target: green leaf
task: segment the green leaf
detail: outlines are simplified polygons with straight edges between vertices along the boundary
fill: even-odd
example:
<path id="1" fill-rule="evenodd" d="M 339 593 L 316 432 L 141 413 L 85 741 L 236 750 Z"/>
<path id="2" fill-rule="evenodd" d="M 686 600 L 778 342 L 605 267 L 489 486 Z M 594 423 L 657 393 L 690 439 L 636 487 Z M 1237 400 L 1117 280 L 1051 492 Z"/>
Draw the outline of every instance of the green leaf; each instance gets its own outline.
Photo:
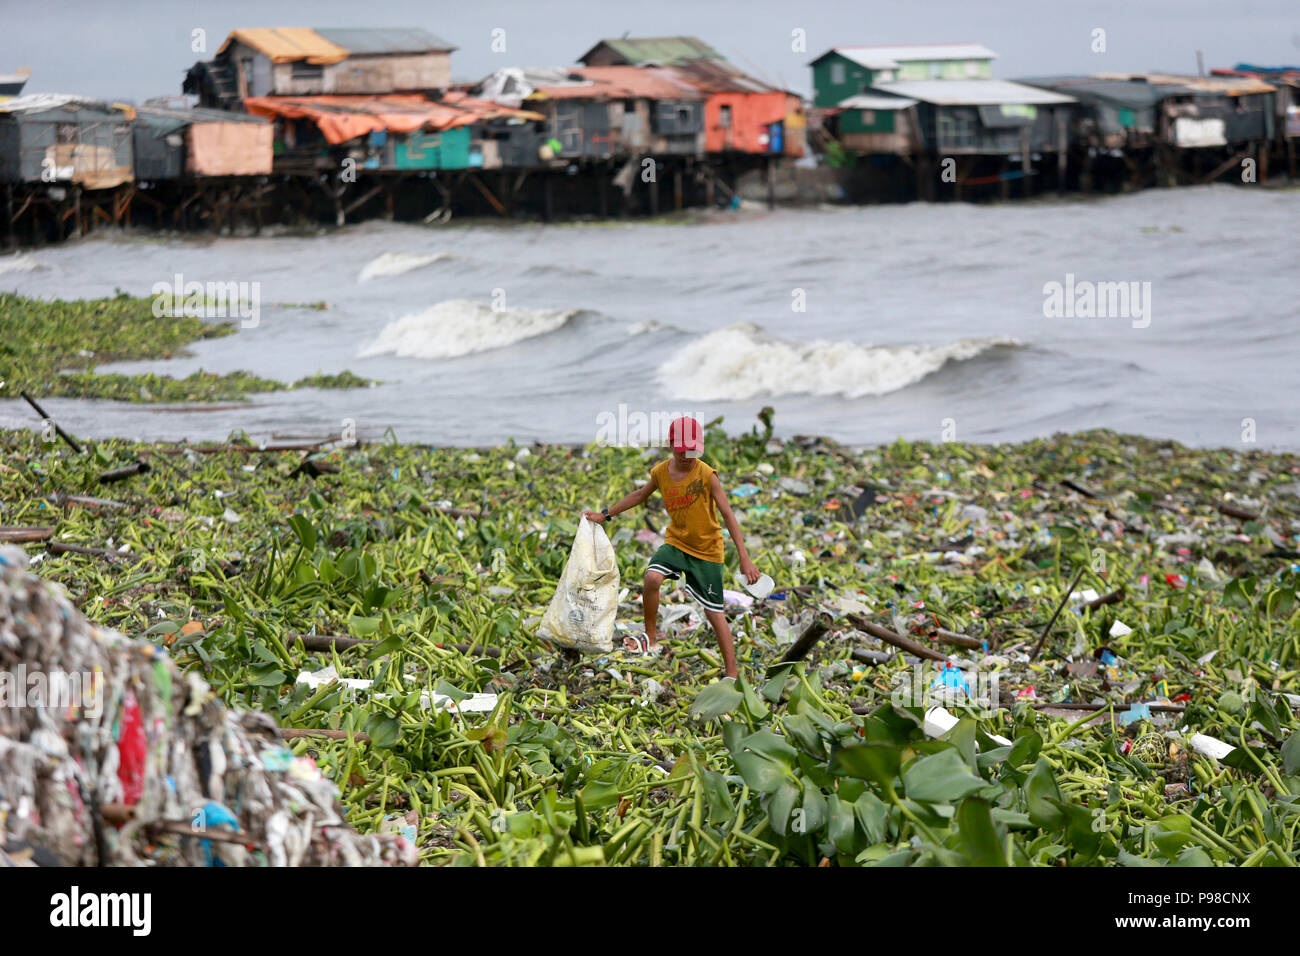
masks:
<path id="1" fill-rule="evenodd" d="M 954 819 L 962 838 L 962 848 L 973 863 L 980 866 L 1001 867 L 1006 865 L 1001 836 L 992 818 L 988 801 L 972 797 L 962 801 L 958 808 Z"/>
<path id="2" fill-rule="evenodd" d="M 248 684 L 255 686 L 264 687 L 281 686 L 285 681 L 285 674 L 276 665 L 267 663 L 250 667 L 251 676 Z"/>
<path id="3" fill-rule="evenodd" d="M 761 720 L 769 714 L 770 710 L 742 675 L 737 679 L 736 684 L 743 696 L 746 709 L 753 720 Z"/>
<path id="4" fill-rule="evenodd" d="M 1283 762 L 1284 773 L 1288 775 L 1296 774 L 1300 769 L 1300 732 L 1292 731 L 1281 748 L 1281 754 Z"/>
<path id="5" fill-rule="evenodd" d="M 348 626 L 354 637 L 366 638 L 378 631 L 382 623 L 382 617 L 364 617 L 355 615 L 349 618 Z"/>
<path id="6" fill-rule="evenodd" d="M 939 753 L 924 757 L 911 764 L 903 773 L 904 790 L 910 799 L 930 803 L 946 803 L 961 799 L 986 786 L 986 781 L 972 773 L 960 754 L 955 748 L 947 748 Z"/>
<path id="7" fill-rule="evenodd" d="M 853 805 L 854 814 L 871 844 L 880 843 L 886 839 L 889 808 L 881 799 L 868 790 L 860 795 Z"/>
<path id="8" fill-rule="evenodd" d="M 1060 825 L 1062 821 L 1062 813 L 1051 801 L 1059 801 L 1061 795 L 1050 766 L 1046 760 L 1040 758 L 1035 764 L 1023 787 L 1028 811 L 1031 820 L 1040 827 L 1051 828 Z"/>
<path id="9" fill-rule="evenodd" d="M 309 519 L 302 515 L 296 514 L 288 517 L 288 522 L 305 551 L 309 553 L 314 551 L 317 539 L 316 531 Z"/>
<path id="10" fill-rule="evenodd" d="M 841 800 L 833 794 L 827 797 L 828 833 L 831 841 L 839 852 L 847 854 L 855 854 L 858 844 L 855 823 L 854 806 Z"/>
<path id="11" fill-rule="evenodd" d="M 766 808 L 771 826 L 781 836 L 787 835 L 788 827 L 795 802 L 799 795 L 799 788 L 791 781 L 784 779 L 771 795 Z"/>
<path id="12" fill-rule="evenodd" d="M 736 813 L 723 775 L 707 768 L 700 771 L 703 795 L 708 812 L 708 821 L 714 825 L 723 825 L 730 822 Z"/>
<path id="13" fill-rule="evenodd" d="M 801 832 L 811 834 L 815 833 L 827 824 L 829 817 L 829 811 L 825 797 L 818 787 L 807 786 L 804 791 L 801 809 L 803 813 Z"/>
<path id="14" fill-rule="evenodd" d="M 691 718 L 697 720 L 708 720 L 715 719 L 734 710 L 745 697 L 734 685 L 733 682 L 723 680 L 707 686 L 697 694 L 690 707 L 689 713 Z"/>
<path id="15" fill-rule="evenodd" d="M 367 721 L 365 731 L 371 739 L 372 746 L 387 749 L 394 747 L 400 739 L 401 735 L 400 722 L 395 718 L 382 714 L 374 714 Z"/>
<path id="16" fill-rule="evenodd" d="M 1030 731 L 1014 740 L 1008 760 L 1012 766 L 1018 767 L 1036 761 L 1043 745 L 1043 738 L 1036 731 Z"/>
<path id="17" fill-rule="evenodd" d="M 367 649 L 365 654 L 366 660 L 375 660 L 387 654 L 393 653 L 401 648 L 403 643 L 401 635 L 397 634 L 391 634 L 375 645 Z"/>
<path id="18" fill-rule="evenodd" d="M 893 780 L 898 771 L 900 760 L 899 749 L 886 743 L 868 742 L 861 744 L 837 748 L 832 754 L 829 770 L 833 775 L 854 777 L 871 781 L 879 786 L 892 797 L 894 790 Z"/>
<path id="19" fill-rule="evenodd" d="M 757 793 L 770 793 L 777 789 L 788 776 L 797 758 L 797 753 L 784 739 L 766 730 L 761 730 L 740 740 L 732 756 L 734 763 L 748 786 Z"/>
<path id="20" fill-rule="evenodd" d="M 435 688 L 435 694 L 450 698 L 457 704 L 471 697 L 470 693 L 464 691 L 444 680 L 440 679 Z"/>

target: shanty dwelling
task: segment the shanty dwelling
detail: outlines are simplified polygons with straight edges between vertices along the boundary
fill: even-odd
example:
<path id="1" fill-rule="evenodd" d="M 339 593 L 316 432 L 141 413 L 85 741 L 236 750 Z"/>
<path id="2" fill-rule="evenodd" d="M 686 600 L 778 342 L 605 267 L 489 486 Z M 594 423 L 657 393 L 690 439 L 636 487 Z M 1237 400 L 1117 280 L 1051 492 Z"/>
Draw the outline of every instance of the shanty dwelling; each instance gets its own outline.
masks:
<path id="1" fill-rule="evenodd" d="M 300 28 L 246 28 L 231 32 L 213 60 L 196 63 L 187 74 L 183 91 L 198 96 L 200 105 L 227 109 L 236 108 L 240 100 L 257 97 L 348 94 L 375 95 L 412 92 L 435 93 L 451 88 L 450 55 L 455 46 L 419 28 L 338 29 Z"/>
<path id="2" fill-rule="evenodd" d="M 145 105 L 138 108 L 134 133 L 135 180 L 177 179 L 187 175 L 204 177 L 269 175 L 272 171 L 272 126 L 266 119 L 228 111 L 197 108 L 180 108 L 158 105 Z"/>
<path id="3" fill-rule="evenodd" d="M 1145 82 L 1160 94 L 1157 122 L 1157 182 L 1167 185 L 1210 182 L 1222 177 L 1242 181 L 1242 160 L 1254 159 L 1256 180 L 1267 179 L 1269 151 L 1267 147 L 1274 134 L 1274 102 L 1276 87 L 1256 77 L 1218 76 L 1189 76 L 1155 73 L 1138 74 L 1098 74 L 1099 78 Z"/>
<path id="4" fill-rule="evenodd" d="M 867 92 L 878 84 L 897 80 L 968 79 L 986 79 L 992 76 L 991 62 L 998 55 L 981 45 L 970 43 L 941 43 L 921 45 L 844 46 L 832 48 L 812 61 L 815 106 L 819 108 L 836 108 L 847 98 Z"/>
<path id="5" fill-rule="evenodd" d="M 578 62 L 588 66 L 642 66 L 647 65 L 678 66 L 701 61 L 726 62 L 725 58 L 717 51 L 694 37 L 676 36 L 675 37 L 602 39 L 579 58 Z"/>
<path id="6" fill-rule="evenodd" d="M 1157 150 L 1161 102 L 1169 92 L 1139 79 L 1130 80 L 1084 76 L 1050 76 L 1019 79 L 1023 84 L 1072 96 L 1078 101 L 1070 134 L 1069 178 L 1071 185 L 1083 191 L 1119 192 L 1156 184 Z"/>
<path id="7" fill-rule="evenodd" d="M 21 95 L 23 89 L 30 76 L 30 68 L 22 67 L 9 74 L 0 74 L 0 101 L 15 98 Z"/>
<path id="8" fill-rule="evenodd" d="M 740 176 L 761 169 L 767 178 L 769 201 L 773 199 L 773 183 L 777 165 L 772 160 L 803 157 L 806 146 L 806 120 L 801 96 L 746 75 L 715 49 L 695 37 L 607 38 L 599 41 L 578 59 L 588 67 L 621 66 L 669 69 L 707 96 L 704 108 L 705 150 L 710 159 L 694 171 L 704 181 L 707 205 L 715 203 L 715 186 L 727 201 L 734 197 Z"/>
<path id="9" fill-rule="evenodd" d="M 184 107 L 154 100 L 138 108 L 134 126 L 135 197 L 143 201 L 136 206 L 141 222 L 162 226 L 222 229 L 243 221 L 260 230 L 267 187 L 263 178 L 272 172 L 272 126 L 267 120 L 231 111 Z"/>
<path id="10" fill-rule="evenodd" d="M 1010 182 L 1022 180 L 1022 194 L 1029 194 L 1032 178 L 1045 170 L 1044 154 L 1055 153 L 1054 185 L 1064 190 L 1070 113 L 1076 101 L 1067 95 L 1001 80 L 985 79 L 882 80 L 864 93 L 844 98 L 825 121 L 839 138 L 845 192 L 852 197 L 862 192 L 864 180 L 899 179 L 908 167 L 914 174 L 917 197 L 934 200 L 942 191 L 956 199 L 971 198 L 988 193 L 980 187 L 996 186 L 1003 199 L 1010 195 Z M 1012 169 L 1013 158 L 1019 158 L 1019 169 Z"/>
<path id="11" fill-rule="evenodd" d="M 544 120 L 542 114 L 503 106 L 452 90 L 437 102 L 420 95 L 256 97 L 243 100 L 250 113 L 275 121 L 275 172 L 284 174 L 299 186 L 301 204 L 285 214 L 318 216 L 323 202 L 340 225 L 351 214 L 362 216 L 377 210 L 388 218 L 447 217 L 462 186 L 472 186 L 503 216 L 508 211 L 474 175 L 479 170 L 501 167 L 497 137 L 483 132 L 510 123 L 536 126 Z"/>
<path id="12" fill-rule="evenodd" d="M 63 239 L 69 230 L 82 235 L 98 221 L 121 225 L 128 217 L 132 165 L 134 108 L 60 94 L 34 94 L 0 102 L 0 181 L 5 184 L 7 238 L 12 244 L 20 218 L 24 221 L 32 242 Z"/>
<path id="13" fill-rule="evenodd" d="M 1286 161 L 1288 179 L 1294 180 L 1297 175 L 1297 142 L 1300 138 L 1300 66 L 1265 67 L 1241 63 L 1230 70 L 1216 69 L 1211 71 L 1214 76 L 1255 78 L 1274 86 L 1273 151 L 1279 161 Z"/>
<path id="14" fill-rule="evenodd" d="M 676 208 L 685 204 L 686 168 L 704 156 L 704 119 L 706 95 L 670 68 L 618 66 L 506 69 L 487 77 L 475 87 L 475 94 L 505 104 L 521 103 L 545 117 L 546 137 L 535 177 L 540 183 L 542 213 L 548 218 L 555 215 L 557 197 L 567 213 L 609 212 L 611 205 L 610 184 L 620 187 L 622 211 L 639 208 L 658 211 L 660 183 L 671 181 Z M 645 162 L 654 160 L 653 175 L 646 173 Z M 564 175 L 546 174 L 547 167 Z"/>

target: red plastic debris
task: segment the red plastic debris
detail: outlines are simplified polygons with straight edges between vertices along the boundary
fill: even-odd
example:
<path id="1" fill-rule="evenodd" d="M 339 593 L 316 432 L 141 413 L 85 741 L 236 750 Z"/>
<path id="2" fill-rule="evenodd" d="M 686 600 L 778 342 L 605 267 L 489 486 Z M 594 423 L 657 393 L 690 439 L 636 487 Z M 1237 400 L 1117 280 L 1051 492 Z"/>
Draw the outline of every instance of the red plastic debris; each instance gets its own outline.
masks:
<path id="1" fill-rule="evenodd" d="M 145 771 L 147 745 L 142 716 L 138 701 L 131 691 L 125 696 L 118 740 L 119 760 L 118 775 L 124 789 L 124 802 L 128 805 L 135 805 L 142 795 Z"/>

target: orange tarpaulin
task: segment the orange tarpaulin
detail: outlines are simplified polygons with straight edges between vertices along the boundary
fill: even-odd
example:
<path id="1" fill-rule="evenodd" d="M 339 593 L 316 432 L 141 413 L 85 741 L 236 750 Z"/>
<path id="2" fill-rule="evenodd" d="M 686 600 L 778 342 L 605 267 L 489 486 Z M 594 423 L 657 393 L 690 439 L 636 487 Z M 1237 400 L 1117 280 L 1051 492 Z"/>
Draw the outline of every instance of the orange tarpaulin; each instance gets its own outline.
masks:
<path id="1" fill-rule="evenodd" d="M 453 105 L 432 102 L 417 94 L 375 97 L 345 96 L 261 97 L 244 99 L 244 105 L 248 113 L 270 119 L 280 117 L 309 119 L 320 129 L 328 143 L 337 144 L 381 130 L 402 134 L 422 129 L 444 130 L 455 128 L 493 117 L 512 116 L 528 119 L 542 119 L 539 114 L 505 108 L 468 98 L 460 99 Z"/>
<path id="2" fill-rule="evenodd" d="M 336 63 L 348 58 L 348 50 L 330 42 L 310 28 L 298 27 L 280 28 L 248 28 L 235 30 L 227 38 L 218 52 L 222 54 L 233 41 L 238 41 L 266 55 L 275 63 L 292 62 L 305 59 L 308 63 L 323 65 Z"/>

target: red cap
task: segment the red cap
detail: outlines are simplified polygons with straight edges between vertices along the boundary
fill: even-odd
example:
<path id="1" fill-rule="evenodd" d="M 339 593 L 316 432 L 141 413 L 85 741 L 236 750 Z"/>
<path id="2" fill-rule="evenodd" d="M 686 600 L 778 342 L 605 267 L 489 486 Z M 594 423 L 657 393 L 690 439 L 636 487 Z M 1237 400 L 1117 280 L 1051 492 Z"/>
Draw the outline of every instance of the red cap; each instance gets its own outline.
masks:
<path id="1" fill-rule="evenodd" d="M 700 453 L 703 448 L 703 431 L 698 421 L 689 417 L 682 417 L 673 421 L 669 428 L 669 444 L 673 451 L 686 453 L 693 452 Z"/>

